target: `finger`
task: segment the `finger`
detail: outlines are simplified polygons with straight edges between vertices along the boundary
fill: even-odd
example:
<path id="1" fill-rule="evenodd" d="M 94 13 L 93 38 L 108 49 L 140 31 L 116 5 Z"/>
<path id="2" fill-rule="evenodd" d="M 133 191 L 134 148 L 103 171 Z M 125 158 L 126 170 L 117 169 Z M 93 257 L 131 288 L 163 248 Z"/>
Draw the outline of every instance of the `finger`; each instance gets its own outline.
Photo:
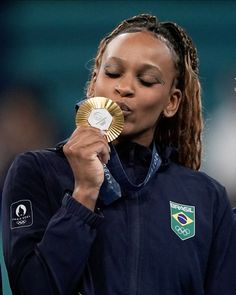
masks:
<path id="1" fill-rule="evenodd" d="M 110 149 L 107 143 L 104 143 L 104 141 L 98 140 L 94 142 L 91 142 L 93 143 L 87 145 L 83 148 L 80 148 L 79 154 L 80 152 L 80 157 L 85 157 L 89 159 L 94 159 L 94 157 L 98 157 L 102 163 L 107 163 L 110 158 Z M 74 149 L 76 149 L 76 145 L 75 144 Z"/>
<path id="2" fill-rule="evenodd" d="M 72 139 L 67 143 L 67 147 L 70 149 L 74 149 L 74 148 L 78 149 L 81 148 L 85 148 L 88 146 L 94 144 L 92 143 L 100 142 L 107 146 L 108 150 L 110 149 L 106 138 L 100 134 L 87 133 L 79 136 L 75 137 Z"/>
<path id="3" fill-rule="evenodd" d="M 102 164 L 107 164 L 110 159 L 110 151 L 107 147 L 107 146 L 102 145 L 100 146 L 101 148 L 97 150 L 97 156 L 99 160 L 100 160 Z"/>
<path id="4" fill-rule="evenodd" d="M 84 147 L 91 144 L 96 141 L 100 140 L 104 142 L 104 144 L 108 144 L 106 137 L 104 136 L 104 132 L 101 132 L 99 129 L 91 127 L 86 127 L 88 128 L 83 128 L 75 130 L 70 138 L 64 147 L 65 150 L 73 148 L 73 145 L 76 144 L 77 148 L 82 147 Z M 109 150 L 109 145 L 108 148 Z"/>
<path id="5" fill-rule="evenodd" d="M 84 135 L 85 134 L 95 134 L 104 136 L 105 135 L 104 131 L 102 131 L 99 129 L 94 127 L 82 125 L 80 126 L 79 126 L 75 129 L 70 138 L 71 139 L 75 138 L 75 137 Z"/>
<path id="6" fill-rule="evenodd" d="M 110 157 L 109 152 L 110 154 L 110 148 L 107 142 L 104 138 L 94 137 L 91 139 L 92 138 L 88 139 L 87 137 L 87 142 L 83 141 L 75 141 L 69 145 L 64 147 L 64 152 L 70 157 L 74 157 L 86 160 L 94 160 L 94 158 L 98 156 L 102 163 L 107 163 Z"/>

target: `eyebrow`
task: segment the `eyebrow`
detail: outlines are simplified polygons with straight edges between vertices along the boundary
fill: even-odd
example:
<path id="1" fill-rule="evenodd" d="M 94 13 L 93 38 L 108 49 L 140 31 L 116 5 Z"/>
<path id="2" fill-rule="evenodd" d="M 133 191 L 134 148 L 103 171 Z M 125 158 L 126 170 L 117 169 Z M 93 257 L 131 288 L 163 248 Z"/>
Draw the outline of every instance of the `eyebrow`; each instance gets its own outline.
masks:
<path id="1" fill-rule="evenodd" d="M 161 70 L 158 66 L 147 63 L 145 63 L 140 66 L 141 71 L 142 70 L 151 70 L 156 72 L 160 75 L 160 79 L 163 85 L 165 84 L 164 80 L 163 79 L 163 75 Z M 105 66 L 104 67 L 106 68 L 110 66 L 117 66 L 111 62 L 113 62 L 113 59 L 118 65 L 122 65 L 127 62 L 126 61 L 118 57 L 112 57 L 108 58 L 107 62 L 105 62 Z"/>
<path id="2" fill-rule="evenodd" d="M 125 63 L 125 60 L 122 59 L 117 57 L 112 57 L 108 58 L 108 59 L 104 64 L 105 69 L 106 68 L 110 66 L 115 66 L 117 65 L 113 63 L 113 61 L 119 65 L 119 66 Z"/>

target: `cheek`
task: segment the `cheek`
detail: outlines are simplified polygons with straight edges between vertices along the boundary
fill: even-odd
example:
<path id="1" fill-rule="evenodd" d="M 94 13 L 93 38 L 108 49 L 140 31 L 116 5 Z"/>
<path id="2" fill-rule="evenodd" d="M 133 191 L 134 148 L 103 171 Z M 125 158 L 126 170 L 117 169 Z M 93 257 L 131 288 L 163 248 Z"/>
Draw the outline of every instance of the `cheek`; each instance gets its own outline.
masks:
<path id="1" fill-rule="evenodd" d="M 158 97 L 155 95 L 156 96 L 149 99 L 147 98 L 146 100 L 139 104 L 139 117 L 140 123 L 142 120 L 143 124 L 145 121 L 147 125 L 152 126 L 156 125 L 157 121 L 164 109 L 167 101 L 167 99 L 165 99 Z"/>
<path id="2" fill-rule="evenodd" d="M 163 97 L 163 95 L 156 95 L 156 94 L 149 97 L 147 96 L 149 95 L 143 96 L 147 98 L 143 100 L 142 100 L 139 105 L 139 108 L 141 112 L 151 115 L 155 115 L 156 113 L 157 117 L 164 109 L 166 105 L 168 100 Z"/>
<path id="3" fill-rule="evenodd" d="M 93 91 L 94 89 L 94 94 L 95 96 L 99 96 L 99 92 L 102 91 L 99 89 L 102 89 L 100 85 L 101 84 L 99 79 L 98 78 L 94 84 Z"/>
<path id="4" fill-rule="evenodd" d="M 152 107 L 147 109 L 143 112 L 143 117 L 144 115 L 147 119 L 147 123 L 148 121 L 152 124 L 155 124 L 159 117 L 162 111 L 162 109 L 160 108 L 154 107 L 156 108 Z"/>
<path id="5" fill-rule="evenodd" d="M 112 87 L 113 87 L 112 81 L 107 79 L 101 75 L 98 75 L 95 83 L 94 84 L 94 95 L 97 96 L 104 96 L 108 97 L 111 96 Z"/>

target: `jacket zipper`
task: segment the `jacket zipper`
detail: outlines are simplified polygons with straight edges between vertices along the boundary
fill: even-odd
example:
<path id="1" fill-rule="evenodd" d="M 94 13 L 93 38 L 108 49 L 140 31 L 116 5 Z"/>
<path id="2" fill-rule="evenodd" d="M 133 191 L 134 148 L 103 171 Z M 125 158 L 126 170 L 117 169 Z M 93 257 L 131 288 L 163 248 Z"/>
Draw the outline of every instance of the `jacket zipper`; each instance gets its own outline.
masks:
<path id="1" fill-rule="evenodd" d="M 140 210 L 138 193 L 133 193 L 133 199 L 126 199 L 127 208 L 128 228 L 128 237 L 129 241 L 128 246 L 127 264 L 128 274 L 128 294 L 134 295 L 138 294 L 138 278 L 139 268 L 140 246 Z"/>

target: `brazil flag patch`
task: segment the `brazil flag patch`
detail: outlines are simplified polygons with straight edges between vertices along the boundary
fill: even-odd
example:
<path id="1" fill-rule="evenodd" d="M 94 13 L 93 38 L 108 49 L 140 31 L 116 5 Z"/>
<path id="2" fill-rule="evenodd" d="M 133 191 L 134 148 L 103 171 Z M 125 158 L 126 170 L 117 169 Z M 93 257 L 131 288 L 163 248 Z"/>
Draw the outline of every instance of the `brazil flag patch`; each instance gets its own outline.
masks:
<path id="1" fill-rule="evenodd" d="M 175 233 L 181 240 L 185 240 L 195 236 L 195 206 L 191 206 L 177 203 L 170 201 L 170 205 L 171 223 L 171 228 Z"/>

